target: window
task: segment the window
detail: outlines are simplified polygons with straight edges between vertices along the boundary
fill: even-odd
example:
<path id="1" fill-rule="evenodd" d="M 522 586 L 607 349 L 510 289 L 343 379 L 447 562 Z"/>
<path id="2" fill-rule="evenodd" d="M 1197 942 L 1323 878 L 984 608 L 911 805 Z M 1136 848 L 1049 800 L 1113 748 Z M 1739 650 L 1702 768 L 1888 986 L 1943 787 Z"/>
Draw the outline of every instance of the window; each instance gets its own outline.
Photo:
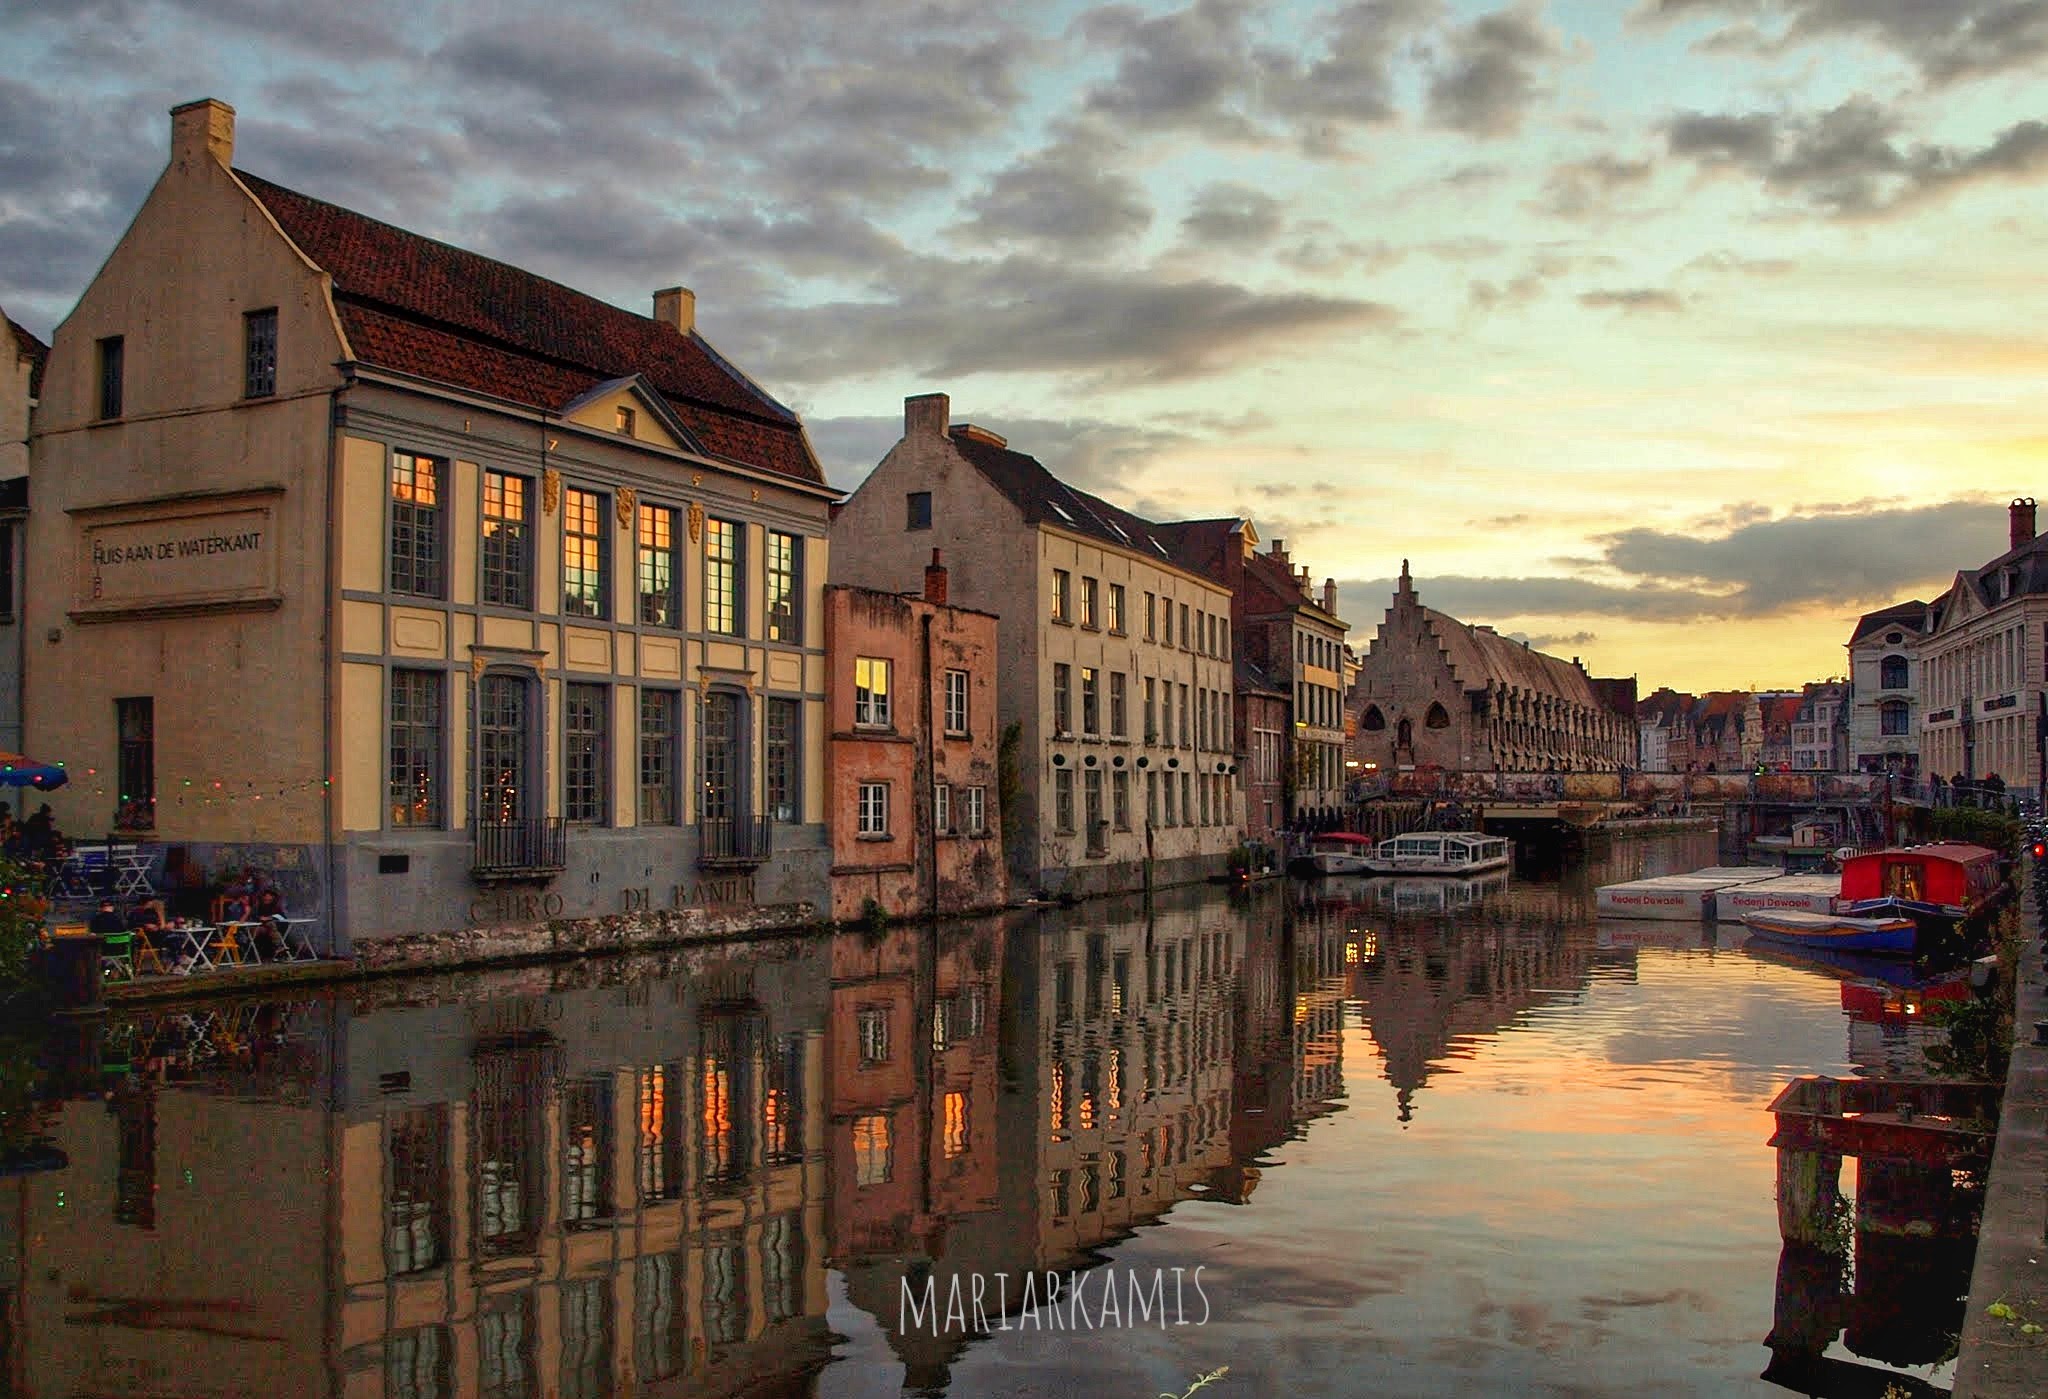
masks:
<path id="1" fill-rule="evenodd" d="M 1127 733 L 1127 676 L 1121 671 L 1109 673 L 1109 733 L 1115 737 L 1124 737 Z"/>
<path id="2" fill-rule="evenodd" d="M 886 838 L 889 833 L 889 784 L 876 782 L 862 782 L 858 788 L 857 834 L 861 836 Z"/>
<path id="3" fill-rule="evenodd" d="M 1150 743 L 1158 742 L 1158 732 L 1155 700 L 1156 678 L 1148 675 L 1144 680 L 1144 710 L 1143 717 L 1145 742 Z"/>
<path id="4" fill-rule="evenodd" d="M 906 529 L 911 530 L 929 529 L 932 525 L 932 497 L 929 491 L 910 492 L 906 496 Z"/>
<path id="5" fill-rule="evenodd" d="M 635 436 L 637 416 L 635 408 L 627 405 L 617 405 L 616 410 L 616 430 L 620 435 Z"/>
<path id="6" fill-rule="evenodd" d="M 1125 589 L 1123 585 L 1113 583 L 1108 586 L 1106 625 L 1110 632 L 1121 635 L 1125 633 Z"/>
<path id="7" fill-rule="evenodd" d="M 976 785 L 960 788 L 961 807 L 960 816 L 961 831 L 966 835 L 979 836 L 987 833 L 985 810 L 985 790 L 983 786 Z"/>
<path id="8" fill-rule="evenodd" d="M 857 1017 L 857 1024 L 861 1065 L 868 1066 L 886 1063 L 890 1057 L 890 1040 L 887 1006 L 871 1006 L 860 1007 Z"/>
<path id="9" fill-rule="evenodd" d="M 933 829 L 936 834 L 951 834 L 952 830 L 951 787 L 944 783 L 939 783 L 934 786 Z"/>
<path id="10" fill-rule="evenodd" d="M 1192 746 L 1191 737 L 1192 733 L 1190 719 L 1190 686 L 1186 684 L 1178 684 L 1178 717 L 1177 730 L 1180 748 L 1188 748 Z"/>
<path id="11" fill-rule="evenodd" d="M 1193 793 L 1192 774 L 1185 772 L 1180 773 L 1181 809 L 1181 825 L 1192 826 L 1194 822 Z"/>
<path id="12" fill-rule="evenodd" d="M 802 541 L 799 536 L 772 530 L 766 534 L 767 557 L 766 570 L 766 626 L 768 639 L 797 644 L 802 643 Z"/>
<path id="13" fill-rule="evenodd" d="M 642 625 L 676 628 L 682 626 L 682 602 L 680 586 L 679 511 L 673 507 L 643 504 L 637 509 L 636 554 L 637 617 Z"/>
<path id="14" fill-rule="evenodd" d="M 1084 627 L 1092 629 L 1099 627 L 1098 606 L 1098 579 L 1084 576 L 1081 582 L 1081 607 L 1080 624 Z"/>
<path id="15" fill-rule="evenodd" d="M 890 698 L 890 660 L 857 656 L 855 663 L 855 695 L 854 722 L 857 727 L 889 727 L 891 723 Z"/>
<path id="16" fill-rule="evenodd" d="M 123 413 L 124 341 L 120 335 L 97 340 L 98 396 L 98 419 L 118 419 Z"/>
<path id="17" fill-rule="evenodd" d="M 801 820 L 800 760 L 801 746 L 801 701 L 792 698 L 770 697 L 766 702 L 765 787 L 769 818 L 776 822 L 795 823 Z"/>
<path id="18" fill-rule="evenodd" d="M 1155 594 L 1149 591 L 1144 594 L 1145 640 L 1150 641 L 1156 640 L 1156 624 L 1155 615 L 1157 598 Z"/>
<path id="19" fill-rule="evenodd" d="M 443 680 L 435 671 L 396 669 L 391 672 L 389 768 L 388 772 L 389 824 L 394 827 L 439 827 L 443 820 L 441 767 Z"/>
<path id="20" fill-rule="evenodd" d="M 1904 735 L 1908 733 L 1908 723 L 1909 707 L 1905 700 L 1887 700 L 1880 704 L 1880 734 L 1886 736 Z"/>
<path id="21" fill-rule="evenodd" d="M 604 743 L 608 688 L 602 685 L 573 683 L 564 686 L 564 764 L 565 768 L 564 817 L 569 822 L 598 823 L 606 820 L 608 764 Z"/>
<path id="22" fill-rule="evenodd" d="M 484 471 L 481 516 L 481 600 L 487 604 L 523 609 L 531 607 L 531 575 L 530 482 L 525 478 L 488 470 Z"/>
<path id="23" fill-rule="evenodd" d="M 1055 830 L 1062 833 L 1073 833 L 1075 820 L 1074 803 L 1073 771 L 1069 768 L 1059 768 L 1054 771 L 1055 815 Z"/>
<path id="24" fill-rule="evenodd" d="M 1182 649 L 1190 649 L 1190 605 L 1182 602 L 1179 606 L 1179 644 Z"/>
<path id="25" fill-rule="evenodd" d="M 153 696 L 116 699 L 118 804 L 114 820 L 114 828 L 122 830 L 150 830 L 154 828 L 154 773 Z"/>
<path id="26" fill-rule="evenodd" d="M 1094 667 L 1082 666 L 1080 670 L 1082 732 L 1091 736 L 1100 732 L 1100 672 Z"/>
<path id="27" fill-rule="evenodd" d="M 965 737 L 969 731 L 969 674 L 966 670 L 948 669 L 944 672 L 943 720 L 945 734 Z"/>
<path id="28" fill-rule="evenodd" d="M 445 463 L 437 459 L 396 451 L 392 455 L 390 487 L 390 590 L 395 593 L 437 598 L 444 596 L 442 533 L 442 492 Z"/>
<path id="29" fill-rule="evenodd" d="M 893 1174 L 892 1130 L 890 1118 L 883 1114 L 867 1114 L 855 1118 L 852 1127 L 857 1186 L 868 1186 L 890 1182 Z"/>
<path id="30" fill-rule="evenodd" d="M 1104 813 L 1103 775 L 1100 769 L 1090 768 L 1083 772 L 1083 791 L 1086 845 L 1091 853 L 1103 853 L 1107 822 Z M 1091 991 L 1095 983 L 1091 980 Z"/>
<path id="31" fill-rule="evenodd" d="M 730 521 L 707 519 L 704 527 L 705 630 L 714 634 L 744 636 L 743 601 L 740 585 L 742 560 L 739 524 Z"/>
<path id="32" fill-rule="evenodd" d="M 1055 662 L 1053 668 L 1053 728 L 1056 736 L 1071 733 L 1071 707 L 1070 702 L 1071 668 L 1069 664 Z"/>
<path id="33" fill-rule="evenodd" d="M 275 395 L 276 389 L 278 314 L 275 307 L 246 313 L 244 317 L 245 367 L 244 397 L 253 398 Z"/>
<path id="34" fill-rule="evenodd" d="M 1158 824 L 1157 779 L 1158 774 L 1154 772 L 1146 772 L 1146 821 L 1148 826 Z"/>
<path id="35" fill-rule="evenodd" d="M 1116 830 L 1127 831 L 1131 829 L 1129 772 L 1117 769 L 1112 775 L 1113 819 Z"/>
<path id="36" fill-rule="evenodd" d="M 14 621 L 16 596 L 15 575 L 18 525 L 12 521 L 0 521 L 0 621 Z"/>
<path id="37" fill-rule="evenodd" d="M 678 816 L 678 782 L 679 696 L 673 691 L 643 690 L 640 695 L 639 823 L 643 825 L 674 825 Z"/>
<path id="38" fill-rule="evenodd" d="M 605 577 L 607 530 L 604 523 L 604 499 L 595 492 L 573 488 L 565 490 L 563 500 L 563 548 L 564 614 L 604 619 L 608 614 Z"/>
<path id="39" fill-rule="evenodd" d="M 1055 622 L 1067 622 L 1071 620 L 1071 575 L 1065 570 L 1055 570 L 1053 575 L 1052 618 Z"/>
<path id="40" fill-rule="evenodd" d="M 485 673 L 477 688 L 478 819 L 489 822 L 511 822 L 527 814 L 526 772 L 530 751 L 528 683 L 516 675 Z"/>
<path id="41" fill-rule="evenodd" d="M 1889 690 L 1908 688 L 1909 664 L 1906 657 L 1899 655 L 1887 655 L 1880 661 L 1880 688 Z"/>

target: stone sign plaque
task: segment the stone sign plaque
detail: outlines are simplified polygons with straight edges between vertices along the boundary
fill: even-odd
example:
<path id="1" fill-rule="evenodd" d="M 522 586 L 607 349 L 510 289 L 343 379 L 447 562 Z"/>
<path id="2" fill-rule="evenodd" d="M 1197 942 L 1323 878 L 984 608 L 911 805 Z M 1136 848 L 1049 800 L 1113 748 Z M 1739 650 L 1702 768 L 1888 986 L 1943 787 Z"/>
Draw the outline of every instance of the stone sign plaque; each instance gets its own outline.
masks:
<path id="1" fill-rule="evenodd" d="M 74 619 L 81 622 L 127 617 L 272 607 L 280 602 L 277 514 L 270 504 L 223 503 L 211 509 L 186 509 L 81 521 Z"/>

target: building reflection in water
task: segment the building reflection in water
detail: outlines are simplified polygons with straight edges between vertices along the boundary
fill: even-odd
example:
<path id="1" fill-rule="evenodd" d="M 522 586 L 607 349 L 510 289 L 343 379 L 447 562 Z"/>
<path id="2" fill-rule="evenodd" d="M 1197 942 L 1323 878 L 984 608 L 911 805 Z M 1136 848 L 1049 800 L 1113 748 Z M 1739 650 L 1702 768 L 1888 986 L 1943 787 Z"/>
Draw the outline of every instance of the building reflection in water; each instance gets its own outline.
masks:
<path id="1" fill-rule="evenodd" d="M 1066 913 L 690 950 L 685 954 L 469 977 L 385 982 L 291 1003 L 217 1003 L 115 1019 L 61 1054 L 61 1097 L 47 1111 L 54 1168 L 0 1179 L 0 1370 L 24 1396 L 149 1392 L 514 1397 L 810 1393 L 835 1341 L 825 1325 L 828 1268 L 883 1330 L 914 1385 L 942 1385 L 969 1336 L 903 1328 L 902 1284 L 1090 1267 L 1135 1229 L 1191 1197 L 1243 1202 L 1258 1185 L 1261 1158 L 1341 1097 L 1346 940 L 1338 924 L 1296 919 L 1274 890 L 1238 906 L 1192 891 Z"/>

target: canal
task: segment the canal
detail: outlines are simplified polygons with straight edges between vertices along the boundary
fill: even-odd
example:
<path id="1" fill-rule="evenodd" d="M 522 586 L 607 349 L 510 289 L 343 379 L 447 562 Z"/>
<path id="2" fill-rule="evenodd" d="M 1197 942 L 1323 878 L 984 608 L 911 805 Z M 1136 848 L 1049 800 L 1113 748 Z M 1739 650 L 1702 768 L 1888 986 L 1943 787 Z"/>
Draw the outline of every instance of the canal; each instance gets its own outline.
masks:
<path id="1" fill-rule="evenodd" d="M 1197 891 L 956 925 L 687 949 L 660 956 L 367 983 L 318 994 L 163 1006 L 60 1032 L 6 1064 L 7 1172 L 0 1181 L 0 1381 L 19 1395 L 595 1396 L 600 1395 L 1160 1395 L 1228 1365 L 1205 1395 L 1770 1395 L 1773 1330 L 1852 1376 L 1889 1361 L 1905 1396 L 1946 1385 L 1969 1250 L 1904 1255 L 1855 1236 L 1856 1278 L 1780 1247 L 1770 1100 L 1794 1074 L 1915 1071 L 1927 1031 L 1893 996 L 1849 991 L 1835 972 L 1754 954 L 1735 930 L 1595 922 L 1595 884 L 1715 862 L 1710 837 L 1630 842 L 1579 867 L 1470 884 L 1368 881 Z"/>

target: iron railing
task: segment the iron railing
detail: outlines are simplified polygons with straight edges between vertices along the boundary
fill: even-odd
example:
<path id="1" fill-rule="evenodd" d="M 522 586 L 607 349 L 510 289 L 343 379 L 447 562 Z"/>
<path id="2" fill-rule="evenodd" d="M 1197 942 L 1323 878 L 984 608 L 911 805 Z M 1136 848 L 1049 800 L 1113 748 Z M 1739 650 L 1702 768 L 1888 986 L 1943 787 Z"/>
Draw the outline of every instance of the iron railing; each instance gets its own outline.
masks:
<path id="1" fill-rule="evenodd" d="M 556 816 L 498 821 L 474 822 L 472 875 L 479 878 L 515 879 L 560 873 L 566 866 L 566 837 L 564 820 Z"/>
<path id="2" fill-rule="evenodd" d="M 698 865 L 705 867 L 755 866 L 766 862 L 772 854 L 772 824 L 766 816 L 740 819 L 705 819 L 698 822 L 699 840 Z"/>

